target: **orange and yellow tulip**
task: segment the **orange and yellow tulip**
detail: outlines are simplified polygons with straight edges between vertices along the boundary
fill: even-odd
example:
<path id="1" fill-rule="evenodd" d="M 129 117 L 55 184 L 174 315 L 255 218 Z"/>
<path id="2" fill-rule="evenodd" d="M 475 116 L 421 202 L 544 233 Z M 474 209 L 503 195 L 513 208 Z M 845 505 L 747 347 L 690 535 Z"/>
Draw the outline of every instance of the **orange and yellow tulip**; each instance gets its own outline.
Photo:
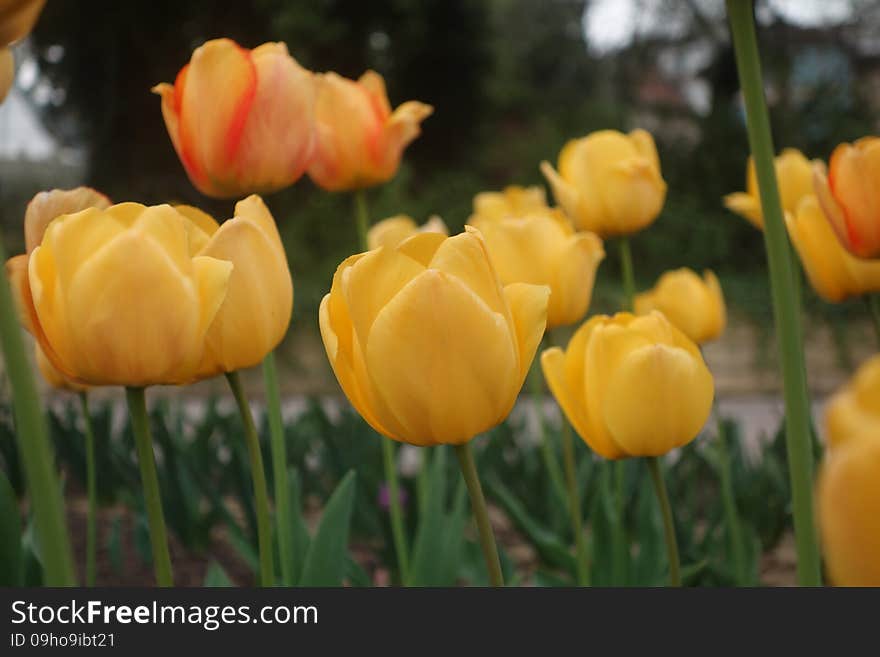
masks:
<path id="1" fill-rule="evenodd" d="M 243 48 L 230 39 L 216 39 L 207 42 L 195 50 L 189 63 L 181 69 L 173 85 L 165 83 L 155 86 L 153 91 L 161 96 L 163 116 L 173 145 L 192 183 L 204 194 L 218 198 L 240 197 L 253 192 L 269 193 L 291 185 L 303 174 L 314 151 L 314 119 L 315 91 L 313 75 L 301 67 L 291 56 L 283 43 L 266 43 L 252 50 Z"/>
<path id="2" fill-rule="evenodd" d="M 316 128 L 317 146 L 314 158 L 308 169 L 309 177 L 320 187 L 329 191 L 356 190 L 387 182 L 397 173 L 403 151 L 420 133 L 420 123 L 432 113 L 433 107 L 417 101 L 407 101 L 392 112 L 383 77 L 373 71 L 367 71 L 357 82 L 330 72 L 317 76 Z"/>
<path id="3" fill-rule="evenodd" d="M 880 137 L 865 137 L 852 144 L 841 144 L 832 153 L 827 171 L 820 167 L 814 169 L 816 194 L 842 245 L 855 256 L 862 258 L 872 258 L 880 256 Z"/>

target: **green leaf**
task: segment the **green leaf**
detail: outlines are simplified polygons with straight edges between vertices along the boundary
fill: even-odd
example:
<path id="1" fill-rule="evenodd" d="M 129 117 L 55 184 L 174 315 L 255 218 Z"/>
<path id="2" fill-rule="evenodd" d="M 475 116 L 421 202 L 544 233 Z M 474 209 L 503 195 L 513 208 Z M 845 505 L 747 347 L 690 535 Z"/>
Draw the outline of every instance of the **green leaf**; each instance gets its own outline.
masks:
<path id="1" fill-rule="evenodd" d="M 292 575 L 294 583 L 300 579 L 311 539 L 308 532 L 305 520 L 302 514 L 301 487 L 298 471 L 294 468 L 290 468 L 288 472 L 289 505 L 292 527 Z"/>
<path id="2" fill-rule="evenodd" d="M 119 575 L 122 574 L 124 565 L 124 557 L 122 543 L 122 515 L 117 515 L 111 521 L 106 544 L 110 562 L 115 574 Z"/>
<path id="3" fill-rule="evenodd" d="M 322 518 L 308 549 L 299 586 L 340 586 L 346 570 L 346 560 L 349 532 L 355 493 L 356 475 L 355 471 L 350 471 L 342 480 L 326 504 Z"/>
<path id="4" fill-rule="evenodd" d="M 634 583 L 640 585 L 653 585 L 661 581 L 667 571 L 668 567 L 664 533 L 660 510 L 650 478 L 645 476 L 642 482 L 637 503 L 637 535 L 639 539 L 638 552 L 634 565 Z"/>
<path id="5" fill-rule="evenodd" d="M 204 587 L 234 587 L 234 585 L 226 572 L 220 564 L 215 561 L 211 561 L 207 569 L 204 581 Z"/>
<path id="6" fill-rule="evenodd" d="M 2 470 L 0 470 L 0 586 L 20 586 L 23 581 L 22 536 L 22 526 L 20 513 L 15 495 L 11 485 Z"/>

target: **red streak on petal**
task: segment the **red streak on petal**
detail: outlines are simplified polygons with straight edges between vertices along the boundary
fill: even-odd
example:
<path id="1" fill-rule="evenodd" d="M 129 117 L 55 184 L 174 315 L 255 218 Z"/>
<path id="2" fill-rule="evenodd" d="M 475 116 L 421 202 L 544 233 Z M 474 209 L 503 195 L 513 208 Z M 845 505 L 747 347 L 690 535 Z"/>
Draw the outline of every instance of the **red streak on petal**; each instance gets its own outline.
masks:
<path id="1" fill-rule="evenodd" d="M 252 72 L 249 83 L 240 96 L 227 131 L 225 145 L 225 153 L 228 163 L 234 161 L 240 144 L 247 119 L 254 101 L 257 87 L 257 71 L 251 55 L 251 50 L 239 47 L 239 48 L 247 60 Z"/>
<path id="2" fill-rule="evenodd" d="M 843 199 L 839 198 L 835 191 L 835 161 L 837 154 L 835 151 L 832 156 L 828 169 L 828 184 L 832 197 L 836 200 L 841 209 L 844 218 L 847 236 L 846 237 L 850 247 L 850 251 L 857 254 L 861 254 L 863 245 L 861 238 L 851 220 L 849 211 Z"/>
<path id="3" fill-rule="evenodd" d="M 174 85 L 173 108 L 178 117 L 178 136 L 180 144 L 180 158 L 191 180 L 201 186 L 209 185 L 207 175 L 193 155 L 193 150 L 191 146 L 191 139 L 185 123 L 182 119 L 184 92 L 188 71 L 190 64 L 186 64 L 177 75 Z"/>

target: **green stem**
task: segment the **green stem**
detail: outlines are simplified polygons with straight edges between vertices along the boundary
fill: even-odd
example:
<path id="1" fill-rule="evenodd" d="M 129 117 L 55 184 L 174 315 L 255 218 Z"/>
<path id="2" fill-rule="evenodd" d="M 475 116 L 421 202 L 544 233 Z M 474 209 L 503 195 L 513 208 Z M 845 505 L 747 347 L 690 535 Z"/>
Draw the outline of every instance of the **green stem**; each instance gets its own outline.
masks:
<path id="1" fill-rule="evenodd" d="M 262 586 L 266 587 L 275 585 L 268 489 L 259 438 L 253 419 L 252 413 L 244 392 L 240 377 L 238 372 L 228 372 L 226 376 L 237 405 L 244 427 L 245 439 L 250 460 L 254 489 L 260 564 L 260 581 Z"/>
<path id="2" fill-rule="evenodd" d="M 620 256 L 622 279 L 625 302 L 624 309 L 630 312 L 634 312 L 635 283 L 632 257 L 629 238 L 623 237 L 618 240 Z"/>
<path id="3" fill-rule="evenodd" d="M 746 559 L 740 521 L 735 499 L 727 434 L 723 420 L 719 417 L 717 442 L 720 471 L 720 479 L 722 502 L 729 532 L 737 584 L 743 586 L 748 584 L 748 576 L 746 570 Z"/>
<path id="4" fill-rule="evenodd" d="M 648 468 L 650 472 L 656 495 L 659 503 L 664 526 L 664 531 L 669 563 L 670 579 L 670 585 L 674 587 L 681 587 L 680 562 L 672 510 L 670 505 L 664 480 L 662 474 L 658 457 L 646 457 Z"/>
<path id="5" fill-rule="evenodd" d="M 263 374 L 266 393 L 272 460 L 276 526 L 281 564 L 282 581 L 285 586 L 294 586 L 293 530 L 289 493 L 286 444 L 282 418 L 277 368 L 274 352 L 270 352 L 263 361 Z"/>
<path id="6" fill-rule="evenodd" d="M 392 536 L 398 561 L 400 580 L 405 587 L 409 581 L 409 555 L 406 538 L 404 531 L 403 517 L 400 499 L 400 491 L 396 465 L 396 451 L 395 446 L 391 440 L 380 436 L 382 443 L 383 466 L 388 487 L 389 509 L 391 524 Z"/>
<path id="7" fill-rule="evenodd" d="M 15 306 L 6 276 L 0 274 L 0 342 L 11 387 L 16 429 L 16 439 L 25 473 L 37 536 L 40 546 L 46 586 L 75 586 L 74 564 L 59 481 L 55 468 L 54 454 L 50 442 L 48 425 L 42 410 L 33 372 L 28 361 Z M 0 262 L 5 262 L 6 258 L 2 243 L 0 243 Z"/>
<path id="8" fill-rule="evenodd" d="M 95 444 L 95 436 L 89 408 L 87 392 L 83 391 L 79 395 L 84 422 L 85 434 L 86 470 L 88 504 L 86 554 L 86 586 L 94 586 L 96 581 L 97 518 L 97 494 Z"/>
<path id="9" fill-rule="evenodd" d="M 485 499 L 476 468 L 470 443 L 455 445 L 455 450 L 471 501 L 472 510 L 477 527 L 481 547 L 487 568 L 490 586 L 500 587 L 504 585 L 502 572 L 494 534 L 490 523 Z"/>
<path id="10" fill-rule="evenodd" d="M 626 465 L 624 460 L 617 460 L 610 463 L 614 479 L 614 488 L 615 516 L 612 527 L 612 580 L 615 586 L 622 586 L 626 584 L 628 555 L 629 549 L 626 537 L 625 512 L 625 483 Z"/>
<path id="11" fill-rule="evenodd" d="M 567 496 L 561 468 L 554 452 L 554 447 L 546 428 L 544 414 L 542 377 L 539 366 L 534 366 L 529 377 L 529 384 L 535 410 L 540 444 L 541 456 L 550 479 L 553 490 L 559 501 L 564 503 Z"/>
<path id="12" fill-rule="evenodd" d="M 144 387 L 130 387 L 125 389 L 139 462 L 150 536 L 157 585 L 164 587 L 173 586 L 173 577 L 166 529 L 154 456 L 152 439 L 146 407 Z"/>
<path id="13" fill-rule="evenodd" d="M 397 474 L 396 461 L 396 445 L 390 440 L 384 436 L 380 438 L 382 444 L 384 475 L 388 486 L 389 498 L 389 512 L 393 537 L 398 564 L 400 579 L 405 586 L 409 580 L 409 555 L 403 523 L 403 516 L 399 494 L 400 487 Z M 355 221 L 360 251 L 366 251 L 368 247 L 369 216 L 365 190 L 361 189 L 354 192 Z"/>
<path id="14" fill-rule="evenodd" d="M 564 415 L 562 419 L 561 434 L 566 478 L 568 489 L 569 508 L 573 534 L 575 538 L 577 582 L 581 586 L 590 586 L 589 559 L 586 543 L 583 531 L 583 523 L 577 482 L 574 447 L 571 428 Z"/>
<path id="15" fill-rule="evenodd" d="M 810 429 L 810 410 L 803 356 L 803 343 L 793 291 L 792 265 L 774 168 L 774 152 L 767 109 L 764 97 L 760 63 L 753 17 L 753 3 L 749 0 L 727 0 L 727 8 L 732 31 L 736 58 L 746 109 L 749 142 L 754 159 L 764 218 L 764 233 L 782 371 L 786 412 L 786 443 L 791 485 L 796 545 L 798 581 L 801 585 L 816 586 L 821 585 L 821 567 L 812 499 L 813 460 Z"/>
<path id="16" fill-rule="evenodd" d="M 880 298 L 876 295 L 866 295 L 866 300 L 878 342 L 880 342 Z"/>

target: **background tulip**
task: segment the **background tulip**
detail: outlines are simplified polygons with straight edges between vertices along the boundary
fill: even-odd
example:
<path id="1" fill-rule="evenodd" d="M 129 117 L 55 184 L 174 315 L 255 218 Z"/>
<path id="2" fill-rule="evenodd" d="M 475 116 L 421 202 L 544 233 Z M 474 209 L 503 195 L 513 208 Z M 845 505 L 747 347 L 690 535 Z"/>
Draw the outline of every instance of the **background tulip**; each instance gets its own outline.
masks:
<path id="1" fill-rule="evenodd" d="M 467 222 L 474 225 L 477 220 L 490 219 L 500 219 L 506 217 L 520 217 L 548 209 L 544 187 L 534 186 L 527 187 L 515 186 L 509 186 L 500 192 L 487 191 L 476 194 L 473 200 L 473 213 Z"/>
<path id="2" fill-rule="evenodd" d="M 800 201 L 813 192 L 813 167 L 819 160 L 810 161 L 798 149 L 786 148 L 774 160 L 776 176 L 783 210 L 791 213 L 796 212 Z M 754 162 L 751 155 L 747 161 L 746 182 L 746 192 L 731 193 L 724 197 L 725 207 L 749 220 L 756 228 L 763 230 L 764 222 Z"/>
<path id="3" fill-rule="evenodd" d="M 316 110 L 317 130 L 317 147 L 314 159 L 308 169 L 309 176 L 321 188 L 331 191 L 357 190 L 389 181 L 397 172 L 403 151 L 420 133 L 419 124 L 433 112 L 433 107 L 417 101 L 405 102 L 392 112 L 386 90 L 384 79 L 374 71 L 368 71 L 357 81 L 350 80 L 333 73 L 319 74 Z"/>
<path id="4" fill-rule="evenodd" d="M 858 259 L 843 248 L 815 196 L 810 195 L 803 198 L 794 214 L 786 213 L 786 222 L 790 238 L 795 247 L 812 286 L 820 297 L 831 303 L 838 303 L 849 297 L 880 291 L 880 261 Z"/>
<path id="5" fill-rule="evenodd" d="M 45 0 L 0 0 L 0 47 L 16 42 L 26 36 L 33 28 L 45 3 Z"/>
<path id="6" fill-rule="evenodd" d="M 692 270 L 685 267 L 662 274 L 653 289 L 635 296 L 635 310 L 637 315 L 645 315 L 654 310 L 660 311 L 676 326 L 698 345 L 718 338 L 724 330 L 726 323 L 726 308 L 721 288 L 717 278 L 713 272 L 706 270 L 702 279 Z"/>
<path id="7" fill-rule="evenodd" d="M 0 104 L 4 101 L 14 82 L 15 70 L 14 63 L 14 59 L 11 52 L 8 48 L 0 48 Z"/>
<path id="8" fill-rule="evenodd" d="M 227 39 L 214 39 L 194 50 L 190 63 L 180 71 L 173 86 L 162 82 L 152 90 L 161 96 L 163 116 L 172 142 L 193 184 L 205 195 L 220 198 L 239 197 L 252 192 L 272 192 L 291 185 L 304 173 L 314 149 L 314 108 L 315 96 L 313 76 L 292 58 L 283 43 L 266 43 L 250 51 Z"/>
<path id="9" fill-rule="evenodd" d="M 344 393 L 366 421 L 382 435 L 415 445 L 462 444 L 501 422 L 512 408 L 545 328 L 549 287 L 515 284 L 502 288 L 491 265 L 480 232 L 468 227 L 465 233 L 449 238 L 432 232 L 415 235 L 394 248 L 382 248 L 347 258 L 337 270 L 330 293 L 323 298 L 319 313 L 321 331 L 328 357 Z"/>
<path id="10" fill-rule="evenodd" d="M 821 168 L 815 168 L 815 192 L 841 243 L 854 255 L 865 258 L 880 256 L 880 137 L 865 137 L 852 144 L 841 144 L 832 152 L 827 173 Z"/>
<path id="11" fill-rule="evenodd" d="M 492 262 L 502 284 L 525 283 L 549 286 L 551 290 L 547 319 L 547 328 L 572 324 L 582 319 L 589 307 L 597 268 L 605 255 L 601 239 L 592 232 L 575 232 L 561 211 L 546 209 L 521 217 L 509 215 L 505 218 L 471 218 L 470 223 L 481 232 L 486 242 Z"/>
<path id="12" fill-rule="evenodd" d="M 30 294 L 19 302 L 29 315 L 27 322 L 49 360 L 63 375 L 85 384 L 139 386 L 186 383 L 194 378 L 203 355 L 206 333 L 226 295 L 233 263 L 206 256 L 191 257 L 188 220 L 168 205 L 148 207 L 133 203 L 122 203 L 103 210 L 95 208 L 60 216 L 50 223 L 41 242 L 26 261 L 12 259 L 7 266 L 18 295 Z"/>
<path id="13" fill-rule="evenodd" d="M 370 228 L 367 234 L 368 249 L 372 250 L 381 246 L 394 247 L 404 240 L 419 232 L 433 232 L 448 236 L 448 227 L 438 215 L 431 216 L 422 226 L 418 226 L 410 216 L 401 214 L 379 221 Z"/>
<path id="14" fill-rule="evenodd" d="M 541 169 L 548 181 L 558 202 L 579 229 L 592 231 L 603 237 L 632 234 L 648 226 L 657 218 L 664 204 L 667 186 L 661 175 L 659 158 L 652 135 L 642 129 L 625 134 L 612 130 L 602 130 L 567 143 L 559 155 L 558 172 L 547 162 L 541 162 Z"/>
<path id="15" fill-rule="evenodd" d="M 854 436 L 867 431 L 880 437 L 880 354 L 866 361 L 848 383 L 833 395 L 826 405 L 824 419 L 826 440 L 830 446 L 836 447 L 846 442 Z"/>
<path id="16" fill-rule="evenodd" d="M 713 379 L 696 345 L 660 313 L 655 311 L 646 316 L 636 317 L 628 313 L 590 318 L 574 335 L 565 351 L 555 346 L 543 352 L 541 360 L 545 378 L 566 416 L 579 435 L 595 452 L 608 459 L 643 456 L 660 456 L 691 441 L 709 418 L 714 394 Z"/>
<path id="17" fill-rule="evenodd" d="M 206 346 L 198 378 L 255 366 L 282 341 L 289 325 L 293 306 L 293 285 L 285 253 L 273 217 L 260 197 L 253 195 L 235 205 L 235 217 L 219 226 L 210 216 L 191 206 L 178 206 L 176 210 L 190 219 L 190 249 L 196 255 L 230 262 L 233 267 L 226 295 L 206 334 Z"/>
<path id="18" fill-rule="evenodd" d="M 880 474 L 880 434 L 875 432 L 855 437 L 844 445 L 835 448 L 829 452 L 819 474 L 817 489 L 817 506 L 826 566 L 832 582 L 841 586 L 880 586 Z"/>

